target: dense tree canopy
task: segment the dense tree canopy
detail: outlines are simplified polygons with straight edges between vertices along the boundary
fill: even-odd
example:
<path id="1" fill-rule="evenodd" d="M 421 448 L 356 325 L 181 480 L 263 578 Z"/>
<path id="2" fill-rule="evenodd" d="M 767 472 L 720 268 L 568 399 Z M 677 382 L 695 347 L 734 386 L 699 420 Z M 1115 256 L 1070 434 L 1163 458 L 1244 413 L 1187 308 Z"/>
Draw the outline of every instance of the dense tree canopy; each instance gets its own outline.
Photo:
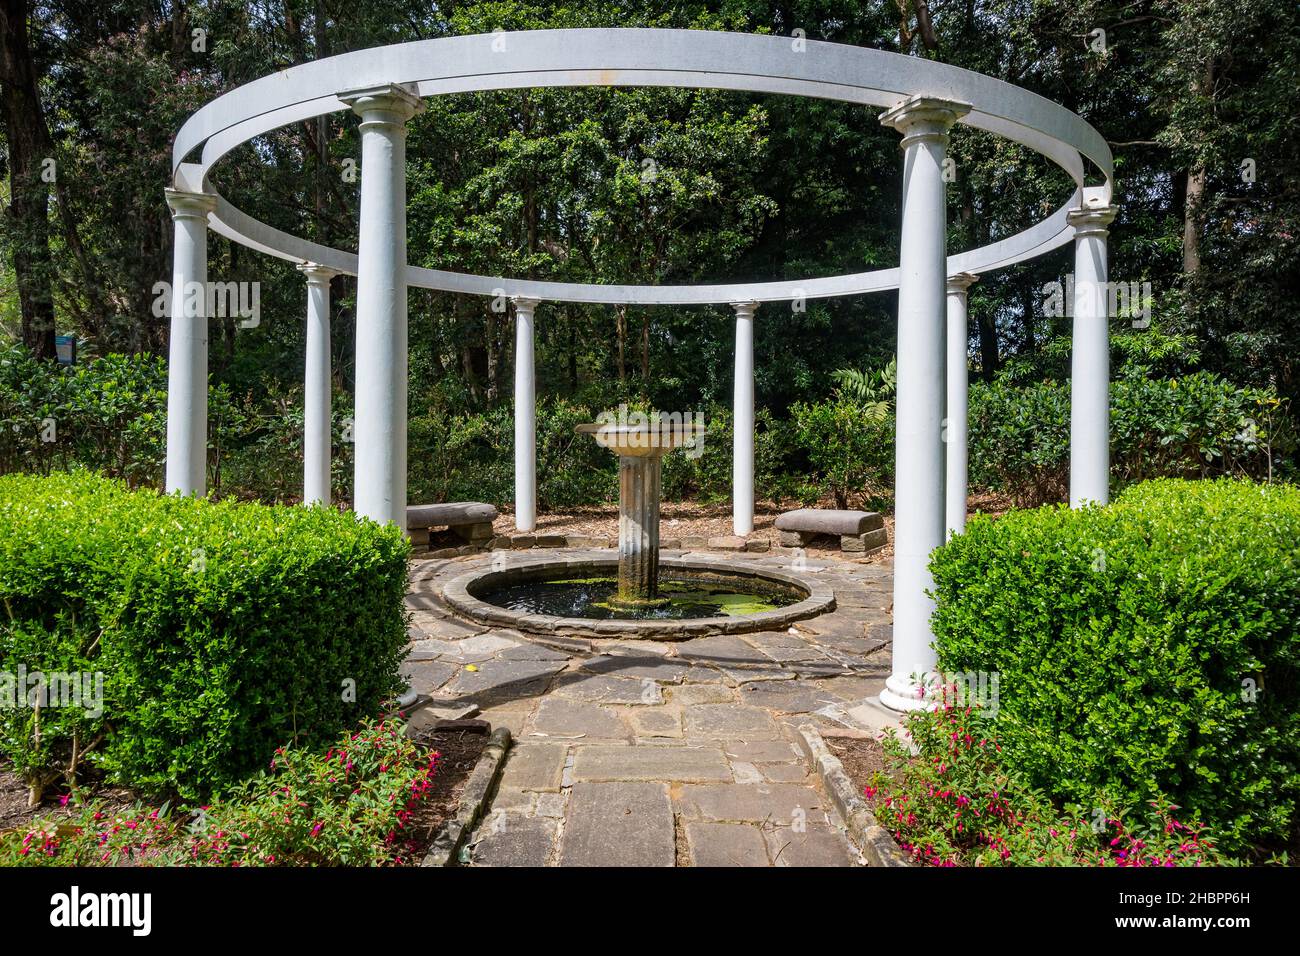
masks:
<path id="1" fill-rule="evenodd" d="M 153 314 L 154 284 L 170 275 L 170 222 L 164 198 L 172 135 L 191 112 L 219 92 L 298 62 L 380 44 L 456 34 L 571 26 L 677 27 L 794 34 L 942 60 L 1027 87 L 1081 114 L 1109 139 L 1117 159 L 1119 217 L 1112 230 L 1112 279 L 1151 282 L 1155 301 L 1150 329 L 1115 325 L 1116 362 L 1174 377 L 1201 369 L 1293 398 L 1299 392 L 1291 304 L 1300 285 L 1300 106 L 1300 29 L 1292 0 L 837 0 L 541 3 L 528 0 L 433 4 L 409 0 L 4 0 L 0 5 L 0 111 L 3 115 L 5 199 L 0 335 L 49 357 L 55 332 L 80 336 L 83 355 L 165 350 L 167 319 Z M 842 104 L 704 90 L 536 90 L 441 97 L 412 123 L 408 148 L 411 261 L 433 267 L 591 282 L 679 282 L 807 277 L 895 263 L 901 174 L 896 133 L 878 126 L 876 111 Z M 601 404 L 631 397 L 682 410 L 727 397 L 733 325 L 726 309 L 611 308 L 548 304 L 539 311 L 538 379 L 543 393 Z M 355 117 L 338 115 L 283 128 L 230 156 L 216 171 L 225 194 L 276 226 L 340 246 L 354 245 L 359 185 L 347 169 L 359 154 Z M 891 294 L 760 309 L 757 342 L 759 403 L 780 418 L 792 404 L 828 395 L 838 368 L 883 368 L 894 350 Z M 489 410 L 509 402 L 511 320 L 482 299 L 411 291 L 412 414 Z M 261 282 L 262 323 L 250 330 L 225 319 L 213 333 L 212 374 L 236 395 L 283 396 L 300 380 L 305 288 L 290 266 L 212 238 L 210 276 Z M 1068 249 L 985 277 L 971 291 L 971 357 L 976 374 L 1027 382 L 1068 376 L 1067 328 L 1044 311 L 1041 287 L 1071 269 Z M 953 133 L 957 180 L 949 192 L 952 251 L 1021 230 L 1068 195 L 1069 181 L 1040 156 L 973 130 Z M 353 282 L 335 279 L 335 365 L 339 390 L 351 389 Z"/>

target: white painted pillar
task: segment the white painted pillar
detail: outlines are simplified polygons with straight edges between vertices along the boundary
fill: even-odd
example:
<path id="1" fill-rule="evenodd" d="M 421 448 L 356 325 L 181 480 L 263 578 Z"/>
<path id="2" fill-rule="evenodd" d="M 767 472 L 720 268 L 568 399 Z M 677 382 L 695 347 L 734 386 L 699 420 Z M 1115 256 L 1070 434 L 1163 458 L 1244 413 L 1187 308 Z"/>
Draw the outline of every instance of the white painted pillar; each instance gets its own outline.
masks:
<path id="1" fill-rule="evenodd" d="M 206 493 L 208 325 L 207 306 L 207 216 L 215 207 L 215 197 L 209 194 L 166 189 L 166 197 L 174 223 L 174 236 L 168 376 L 167 437 L 165 487 L 166 492 L 201 496 Z"/>
<path id="2" fill-rule="evenodd" d="M 420 99 L 397 85 L 389 85 L 339 94 L 361 118 L 361 177 L 357 280 L 354 507 L 359 515 L 405 528 L 407 425 L 407 339 L 405 122 L 423 108 Z"/>
<path id="3" fill-rule="evenodd" d="M 754 332 L 754 317 L 758 302 L 731 302 L 736 314 L 733 399 L 733 534 L 744 537 L 753 531 L 754 510 L 755 434 L 754 370 L 753 342 Z"/>
<path id="4" fill-rule="evenodd" d="M 946 529 L 948 538 L 965 530 L 967 516 L 968 482 L 968 327 L 967 290 L 979 278 L 969 273 L 958 273 L 947 280 L 947 332 L 945 462 Z"/>
<path id="5" fill-rule="evenodd" d="M 514 450 L 515 456 L 515 528 L 521 532 L 533 532 L 536 527 L 537 495 L 536 474 L 536 396 L 534 350 L 534 318 L 539 299 L 525 296 L 515 296 L 512 300 L 515 306 L 516 325 L 515 368 Z"/>
<path id="6" fill-rule="evenodd" d="M 331 499 L 331 465 L 332 461 L 330 283 L 337 271 L 314 263 L 303 263 L 296 268 L 306 276 L 308 287 L 305 358 L 303 454 L 304 469 L 303 500 L 304 505 L 319 504 L 329 506 Z"/>
<path id="7" fill-rule="evenodd" d="M 894 606 L 892 671 L 879 700 L 896 711 L 924 707 L 920 685 L 936 665 L 930 621 L 934 604 L 926 592 L 934 587 L 928 564 L 931 552 L 945 541 L 944 463 L 943 420 L 944 416 L 945 346 L 946 217 L 943 166 L 950 127 L 970 108 L 962 104 L 915 95 L 883 113 L 880 122 L 903 133 L 904 162 L 897 344 Z"/>
<path id="8" fill-rule="evenodd" d="M 1117 215 L 1117 208 L 1106 203 L 1104 191 L 1101 187 L 1084 188 L 1082 206 L 1069 212 L 1068 221 L 1074 227 L 1075 251 L 1071 378 L 1070 506 L 1077 509 L 1088 502 L 1107 504 L 1109 500 L 1109 371 L 1107 238 L 1109 225 Z"/>

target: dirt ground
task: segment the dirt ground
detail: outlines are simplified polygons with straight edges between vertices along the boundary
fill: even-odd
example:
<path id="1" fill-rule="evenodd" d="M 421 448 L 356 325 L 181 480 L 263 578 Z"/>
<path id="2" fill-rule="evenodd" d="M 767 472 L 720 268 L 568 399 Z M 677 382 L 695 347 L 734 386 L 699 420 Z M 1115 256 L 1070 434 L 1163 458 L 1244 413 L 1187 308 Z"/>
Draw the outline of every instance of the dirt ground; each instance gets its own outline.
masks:
<path id="1" fill-rule="evenodd" d="M 703 504 L 691 502 L 674 503 L 664 502 L 660 512 L 660 540 L 692 536 L 719 537 L 732 535 L 732 514 L 730 503 Z M 618 509 L 615 503 L 605 505 L 577 507 L 538 514 L 536 534 L 586 535 L 615 539 L 618 534 Z M 775 544 L 777 535 L 773 522 L 781 513 L 803 507 L 797 502 L 757 502 L 755 510 L 754 531 L 747 536 L 750 540 L 769 539 Z M 1004 512 L 1011 506 L 1007 500 L 987 493 L 971 496 L 968 508 L 971 515 L 978 511 L 996 515 Z M 511 535 L 514 531 L 513 509 L 505 505 L 493 526 L 498 535 Z M 893 515 L 885 515 L 885 524 L 891 542 L 884 551 L 872 556 L 872 561 L 892 557 Z M 809 550 L 839 553 L 838 541 L 828 538 L 817 540 Z M 816 507 L 833 508 L 833 503 L 823 502 Z"/>

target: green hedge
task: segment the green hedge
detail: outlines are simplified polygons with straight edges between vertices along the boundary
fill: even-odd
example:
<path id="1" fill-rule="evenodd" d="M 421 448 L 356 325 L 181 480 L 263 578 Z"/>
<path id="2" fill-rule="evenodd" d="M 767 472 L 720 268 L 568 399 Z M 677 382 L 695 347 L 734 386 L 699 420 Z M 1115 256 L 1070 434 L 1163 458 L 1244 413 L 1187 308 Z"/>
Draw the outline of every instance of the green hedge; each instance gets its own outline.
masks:
<path id="1" fill-rule="evenodd" d="M 1198 478 L 1243 475 L 1264 479 L 1271 474 L 1294 475 L 1295 429 L 1284 404 L 1268 389 L 1241 388 L 1213 374 L 1201 371 L 1181 378 L 1153 378 L 1133 369 L 1110 384 L 1110 447 L 1112 488 L 1158 477 Z M 1010 494 L 1019 506 L 1034 506 L 1067 498 L 1069 482 L 1070 381 L 1046 381 L 1021 385 L 1000 379 L 992 383 L 974 382 L 970 394 L 970 453 L 972 485 Z"/>
<path id="2" fill-rule="evenodd" d="M 1195 481 L 1167 479 L 1135 485 L 1110 506 L 1073 511 L 1056 506 L 977 519 L 932 558 L 938 604 L 933 621 L 942 672 L 983 671 L 1000 673 L 997 732 L 1011 759 L 1039 788 L 1090 807 L 1102 792 L 1130 807 L 1163 793 L 1204 818 L 1230 848 L 1284 837 L 1291 831 L 1300 783 L 1300 557 L 1300 488 L 1284 485 L 1261 485 L 1239 480 Z"/>
<path id="3" fill-rule="evenodd" d="M 326 741 L 370 712 L 398 687 L 397 670 L 406 637 L 404 601 L 408 547 L 399 531 L 327 509 L 216 502 L 128 491 L 121 483 L 82 472 L 45 477 L 13 475 L 0 478 L 0 672 L 102 672 L 103 714 L 93 715 L 94 707 L 0 708 L 0 751 L 38 788 L 75 769 L 73 753 L 82 751 L 112 779 L 149 791 L 173 792 L 186 797 L 207 795 L 265 765 L 275 747 L 293 740 L 304 745 Z"/>

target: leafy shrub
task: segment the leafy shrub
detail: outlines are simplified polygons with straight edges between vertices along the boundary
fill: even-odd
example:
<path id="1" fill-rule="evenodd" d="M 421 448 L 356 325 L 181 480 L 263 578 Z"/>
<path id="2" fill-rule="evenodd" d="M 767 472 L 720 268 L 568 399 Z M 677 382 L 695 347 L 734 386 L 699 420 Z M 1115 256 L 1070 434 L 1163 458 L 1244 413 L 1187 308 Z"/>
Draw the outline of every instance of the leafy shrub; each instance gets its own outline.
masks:
<path id="1" fill-rule="evenodd" d="M 80 472 L 43 478 L 20 475 L 0 477 L 0 598 L 8 615 L 0 632 L 0 672 L 97 672 L 103 675 L 102 715 L 90 716 L 84 707 L 0 709 L 0 751 L 22 769 L 35 792 L 89 760 L 116 780 L 140 788 L 194 796 L 216 790 L 264 764 L 274 747 L 292 738 L 308 743 L 328 738 L 366 714 L 397 687 L 397 669 L 406 637 L 403 606 L 408 546 L 399 531 L 327 509 L 273 507 L 131 492 L 115 481 Z"/>
<path id="2" fill-rule="evenodd" d="M 154 356 L 110 355 L 70 368 L 34 359 L 26 349 L 16 346 L 0 352 L 0 420 L 6 427 L 0 429 L 0 473 L 22 470 L 43 473 L 80 465 L 121 477 L 136 486 L 156 483 L 165 451 L 166 362 Z"/>
<path id="3" fill-rule="evenodd" d="M 794 432 L 798 443 L 834 498 L 838 508 L 847 508 L 854 493 L 864 492 L 869 498 L 885 494 L 892 485 L 894 465 L 894 424 L 892 416 L 876 402 L 865 406 L 855 401 L 839 399 L 814 404 L 798 403 L 791 407 Z"/>
<path id="4" fill-rule="evenodd" d="M 1287 836 L 1293 826 L 1300 781 L 1300 690 L 1297 686 L 1300 628 L 1300 489 L 1224 479 L 1205 482 L 1166 479 L 1133 486 L 1111 506 L 1072 510 L 1060 506 L 1010 513 L 997 520 L 978 517 L 931 558 L 938 604 L 933 621 L 940 667 L 944 672 L 981 671 L 1001 674 L 997 732 L 1012 763 L 1051 795 L 1082 802 L 1103 791 L 1121 808 L 1166 796 L 1198 813 L 1229 848 Z"/>
<path id="5" fill-rule="evenodd" d="M 1121 485 L 1154 477 L 1208 477 L 1241 473 L 1261 478 L 1271 475 L 1274 464 L 1288 467 L 1294 442 L 1290 422 L 1276 397 L 1265 390 L 1239 388 L 1210 373 L 1198 373 L 1178 379 L 1150 378 L 1139 372 L 1111 382 L 1111 471 L 1113 483 Z M 970 451 L 972 484 L 1011 494 L 1021 506 L 1064 500 L 1069 488 L 1070 382 L 1047 381 L 1018 386 L 1000 379 L 992 383 L 973 383 L 970 394 Z"/>
<path id="6" fill-rule="evenodd" d="M 1223 862 L 1201 824 L 1175 819 L 1176 808 L 1159 799 L 1134 814 L 1134 822 L 1104 811 L 1096 815 L 1087 806 L 1056 807 L 1048 797 L 1025 784 L 977 710 L 955 706 L 950 695 L 939 710 L 913 712 L 906 717 L 905 729 L 917 753 L 892 734 L 884 742 L 890 773 L 879 773 L 865 792 L 882 824 L 890 829 L 901 848 L 919 864 L 935 866 L 1194 866 Z"/>
<path id="7" fill-rule="evenodd" d="M 270 866 L 368 866 L 411 863 L 421 841 L 413 819 L 430 792 L 438 753 L 421 748 L 405 736 L 399 720 L 364 724 L 359 732 L 345 735 L 323 754 L 307 748 L 279 748 L 267 770 L 212 804 L 198 808 L 190 815 L 139 805 L 127 812 L 109 812 L 97 801 L 80 808 L 72 819 L 47 818 L 0 836 L 0 865 L 48 866 L 127 865 Z"/>
<path id="8" fill-rule="evenodd" d="M 409 498 L 413 501 L 479 500 L 498 503 L 514 501 L 513 408 L 502 406 L 487 412 L 457 414 L 440 409 L 411 420 L 408 435 Z M 577 435 L 576 426 L 594 421 L 596 413 L 558 398 L 539 400 L 536 411 L 538 506 L 546 508 L 610 501 L 617 495 L 617 459 L 588 436 Z"/>

